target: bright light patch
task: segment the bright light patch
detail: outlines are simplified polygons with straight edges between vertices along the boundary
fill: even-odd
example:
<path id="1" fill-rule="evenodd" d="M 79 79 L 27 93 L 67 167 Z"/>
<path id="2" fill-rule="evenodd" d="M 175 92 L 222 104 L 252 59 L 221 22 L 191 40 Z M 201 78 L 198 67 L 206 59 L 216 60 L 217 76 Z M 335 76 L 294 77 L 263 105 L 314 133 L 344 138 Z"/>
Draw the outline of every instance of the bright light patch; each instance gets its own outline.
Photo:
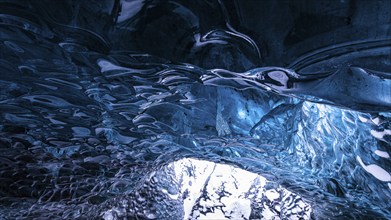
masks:
<path id="1" fill-rule="evenodd" d="M 364 170 L 373 175 L 373 176 L 381 181 L 387 182 L 391 181 L 391 176 L 386 170 L 379 166 L 374 164 L 366 165 L 365 165 L 362 160 L 358 155 L 356 158 L 357 160 L 364 169 Z"/>
<path id="2" fill-rule="evenodd" d="M 244 119 L 246 117 L 246 113 L 242 110 L 239 110 L 238 115 L 240 119 Z"/>
<path id="3" fill-rule="evenodd" d="M 143 192 L 144 197 L 136 192 L 136 197 L 131 199 L 133 201 L 144 201 L 142 205 L 136 202 L 128 207 L 137 207 L 140 213 L 148 213 L 159 218 L 159 214 L 152 213 L 148 208 L 156 205 L 155 198 L 164 198 L 166 207 L 175 204 L 174 210 L 182 213 L 175 215 L 187 220 L 190 219 L 279 219 L 283 218 L 290 219 L 309 219 L 312 209 L 310 205 L 303 200 L 297 195 L 269 181 L 265 178 L 259 175 L 230 165 L 222 164 L 196 159 L 185 158 L 171 163 L 161 169 L 150 174 L 143 185 L 147 188 L 138 189 Z M 110 209 L 100 215 L 105 219 L 115 219 L 114 216 L 124 216 L 124 209 L 117 207 L 110 207 Z M 173 180 L 172 184 L 166 183 L 167 178 Z M 145 193 L 145 190 L 153 190 L 149 193 Z M 145 197 L 145 195 L 152 195 L 152 197 Z M 152 201 L 147 205 L 145 201 Z M 151 182 L 154 187 L 151 189 Z"/>
<path id="4" fill-rule="evenodd" d="M 387 152 L 378 150 L 374 150 L 376 151 L 374 153 L 379 156 L 385 158 L 390 158 L 389 154 Z"/>
<path id="5" fill-rule="evenodd" d="M 310 205 L 305 202 L 299 197 L 293 193 L 280 187 L 269 189 L 266 186 L 268 182 L 265 178 L 259 175 L 233 166 L 195 159 L 186 158 L 169 164 L 168 167 L 175 170 L 176 179 L 180 181 L 180 190 L 182 195 L 186 193 L 187 196 L 179 196 L 185 199 L 183 200 L 184 209 L 184 219 L 209 219 L 213 218 L 224 219 L 250 219 L 251 214 L 269 219 L 272 218 L 279 218 L 281 213 L 285 211 L 293 218 L 299 218 L 308 219 L 312 210 Z M 268 207 L 269 202 L 275 203 L 281 205 L 274 207 Z M 251 208 L 255 206 L 261 209 L 260 214 Z M 296 202 L 293 204 L 290 203 L 291 200 Z"/>

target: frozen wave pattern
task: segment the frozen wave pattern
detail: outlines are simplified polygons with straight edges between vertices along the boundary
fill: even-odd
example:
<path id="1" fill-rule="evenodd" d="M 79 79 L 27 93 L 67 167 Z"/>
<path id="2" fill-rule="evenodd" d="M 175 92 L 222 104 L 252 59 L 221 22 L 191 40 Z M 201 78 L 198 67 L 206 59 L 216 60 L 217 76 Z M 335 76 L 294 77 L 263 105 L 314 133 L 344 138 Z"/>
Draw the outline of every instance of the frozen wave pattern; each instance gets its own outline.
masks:
<path id="1" fill-rule="evenodd" d="M 391 129 L 391 97 L 389 19 L 388 3 L 343 1 L 333 4 L 306 2 L 288 4 L 274 1 L 264 1 L 258 5 L 249 2 L 207 1 L 101 1 L 93 4 L 89 1 L 5 1 L 0 4 L 0 218 L 11 219 L 100 219 L 146 218 L 151 219 L 225 218 L 238 219 L 268 218 L 361 219 L 390 219 L 391 175 L 390 145 Z M 362 22 L 363 13 L 367 19 L 372 25 Z M 290 20 L 278 15 L 290 15 Z"/>
<path id="2" fill-rule="evenodd" d="M 335 46 L 331 49 L 323 48 L 299 59 L 290 67 L 293 69 L 288 69 L 276 67 L 266 67 L 254 69 L 241 73 L 232 72 L 225 70 L 212 70 L 210 74 L 203 76 L 204 83 L 208 85 L 222 85 L 244 90 L 244 89 L 257 88 L 274 92 L 279 94 L 292 96 L 306 100 L 316 102 L 332 104 L 345 108 L 357 110 L 365 112 L 386 112 L 391 110 L 391 72 L 382 71 L 382 65 L 386 64 L 389 58 L 391 49 L 391 40 L 383 40 L 385 41 L 359 43 L 339 46 Z M 357 49 L 360 53 L 354 54 Z"/>

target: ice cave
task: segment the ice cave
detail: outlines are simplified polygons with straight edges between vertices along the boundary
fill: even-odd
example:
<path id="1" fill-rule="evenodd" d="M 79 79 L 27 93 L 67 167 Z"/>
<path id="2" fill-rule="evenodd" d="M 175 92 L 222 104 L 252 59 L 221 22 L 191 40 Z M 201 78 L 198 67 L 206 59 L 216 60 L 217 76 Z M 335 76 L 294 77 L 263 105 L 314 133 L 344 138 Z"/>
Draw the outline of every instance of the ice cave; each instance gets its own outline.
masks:
<path id="1" fill-rule="evenodd" d="M 29 219 L 102 219 L 106 220 L 135 219 L 179 220 L 198 219 L 216 220 L 225 219 L 391 219 L 391 0 L 67 0 L 0 0 L 0 220 Z"/>

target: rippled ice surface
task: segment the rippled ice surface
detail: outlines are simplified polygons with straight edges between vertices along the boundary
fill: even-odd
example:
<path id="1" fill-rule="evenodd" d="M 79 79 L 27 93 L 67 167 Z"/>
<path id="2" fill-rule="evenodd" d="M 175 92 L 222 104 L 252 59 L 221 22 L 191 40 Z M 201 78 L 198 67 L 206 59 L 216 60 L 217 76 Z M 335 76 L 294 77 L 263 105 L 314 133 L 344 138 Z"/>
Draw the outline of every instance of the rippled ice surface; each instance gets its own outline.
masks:
<path id="1" fill-rule="evenodd" d="M 391 76 L 390 3 L 342 1 L 299 1 L 292 3 L 281 1 L 244 2 L 240 1 L 99 1 L 39 1 L 33 2 L 0 0 L 0 219 L 209 219 L 391 219 Z"/>

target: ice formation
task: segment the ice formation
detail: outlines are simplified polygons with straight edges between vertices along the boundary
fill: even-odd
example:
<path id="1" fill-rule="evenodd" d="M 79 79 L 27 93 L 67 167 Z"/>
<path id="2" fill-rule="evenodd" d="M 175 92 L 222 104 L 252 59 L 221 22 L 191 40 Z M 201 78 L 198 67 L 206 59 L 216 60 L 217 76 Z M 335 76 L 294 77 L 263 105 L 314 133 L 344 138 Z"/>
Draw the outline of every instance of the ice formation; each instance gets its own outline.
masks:
<path id="1" fill-rule="evenodd" d="M 391 1 L 309 1 L 268 1 L 210 0 L 191 1 L 91 0 L 38 1 L 2 0 L 0 7 L 0 219 L 391 219 L 391 213 L 391 28 Z"/>

